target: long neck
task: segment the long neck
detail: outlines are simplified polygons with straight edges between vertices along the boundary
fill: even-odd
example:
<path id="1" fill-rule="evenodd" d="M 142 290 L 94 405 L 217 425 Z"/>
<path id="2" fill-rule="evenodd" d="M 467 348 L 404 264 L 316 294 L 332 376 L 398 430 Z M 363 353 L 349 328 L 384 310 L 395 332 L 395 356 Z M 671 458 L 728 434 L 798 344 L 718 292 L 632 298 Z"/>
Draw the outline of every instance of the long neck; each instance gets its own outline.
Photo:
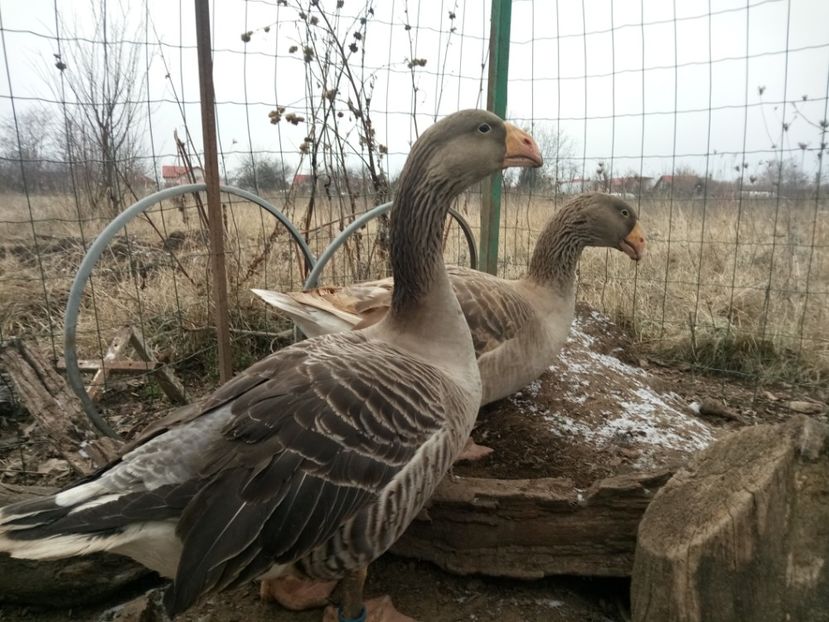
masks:
<path id="1" fill-rule="evenodd" d="M 414 164 L 406 167 L 401 175 L 399 190 L 391 219 L 391 263 L 395 281 L 392 299 L 391 314 L 400 318 L 421 312 L 437 291 L 449 290 L 442 254 L 442 234 L 444 221 L 452 198 L 456 193 L 453 182 L 430 174 L 422 165 Z M 410 156 L 409 163 L 419 159 Z"/>
<path id="2" fill-rule="evenodd" d="M 529 266 L 528 277 L 539 284 L 557 287 L 566 290 L 572 289 L 575 279 L 576 268 L 583 249 L 591 242 L 586 232 L 587 222 L 579 203 L 571 203 L 566 206 L 548 222 L 538 239 Z"/>

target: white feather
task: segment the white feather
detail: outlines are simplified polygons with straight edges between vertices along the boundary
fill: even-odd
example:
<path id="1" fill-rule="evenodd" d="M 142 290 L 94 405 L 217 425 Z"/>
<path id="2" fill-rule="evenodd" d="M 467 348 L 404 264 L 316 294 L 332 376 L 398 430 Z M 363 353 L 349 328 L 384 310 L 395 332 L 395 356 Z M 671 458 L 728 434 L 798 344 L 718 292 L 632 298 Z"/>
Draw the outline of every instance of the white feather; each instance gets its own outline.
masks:
<path id="1" fill-rule="evenodd" d="M 112 493 L 98 497 L 72 508 L 68 513 L 71 514 L 103 505 L 110 502 L 115 501 L 120 498 L 124 494 Z"/>
<path id="2" fill-rule="evenodd" d="M 106 488 L 101 480 L 96 480 L 74 487 L 59 493 L 54 498 L 55 504 L 61 507 L 70 507 L 90 499 L 100 493 L 106 492 Z"/>
<path id="3" fill-rule="evenodd" d="M 175 532 L 176 521 L 165 521 L 135 524 L 128 527 L 121 533 L 105 536 L 90 534 L 71 534 L 56 536 L 35 540 L 12 540 L 0 534 L 0 550 L 8 552 L 13 558 L 43 560 L 56 559 L 107 551 L 131 557 L 139 563 L 167 577 L 174 577 L 181 553 L 182 545 Z"/>

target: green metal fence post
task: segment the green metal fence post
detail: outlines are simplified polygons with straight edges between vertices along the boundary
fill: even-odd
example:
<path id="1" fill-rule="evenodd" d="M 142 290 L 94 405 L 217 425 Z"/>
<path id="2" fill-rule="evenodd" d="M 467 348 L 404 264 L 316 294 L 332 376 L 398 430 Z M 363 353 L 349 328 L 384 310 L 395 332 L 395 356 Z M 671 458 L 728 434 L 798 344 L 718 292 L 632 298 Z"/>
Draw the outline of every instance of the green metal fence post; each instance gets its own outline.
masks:
<path id="1" fill-rule="evenodd" d="M 506 114 L 511 14 L 511 0 L 492 0 L 491 9 L 491 23 L 488 84 L 487 89 L 487 109 L 497 114 L 503 118 Z M 487 178 L 482 184 L 482 191 L 480 249 L 480 270 L 496 275 L 499 245 L 499 231 L 502 188 L 502 177 L 500 173 Z"/>

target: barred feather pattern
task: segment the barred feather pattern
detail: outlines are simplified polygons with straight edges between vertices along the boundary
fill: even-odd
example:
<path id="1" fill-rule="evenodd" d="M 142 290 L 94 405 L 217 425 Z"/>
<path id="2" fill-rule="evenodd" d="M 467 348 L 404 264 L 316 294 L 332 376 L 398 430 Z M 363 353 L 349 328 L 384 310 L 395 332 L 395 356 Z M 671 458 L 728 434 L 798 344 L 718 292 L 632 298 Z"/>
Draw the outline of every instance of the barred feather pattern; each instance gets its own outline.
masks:
<path id="1" fill-rule="evenodd" d="M 17 556 L 25 557 L 37 540 L 44 547 L 54 537 L 86 538 L 83 552 L 109 549 L 134 527 L 173 519 L 181 550 L 168 604 L 171 613 L 184 610 L 205 593 L 257 578 L 277 566 L 284 573 L 293 568 L 312 578 L 335 578 L 376 558 L 398 538 L 424 505 L 471 431 L 478 395 L 470 395 L 432 365 L 360 332 L 326 336 L 284 349 L 249 368 L 214 393 L 196 417 L 143 443 L 98 477 L 56 497 L 5 507 L 0 520 L 4 551 L 17 542 Z M 92 495 L 78 492 L 85 485 Z"/>

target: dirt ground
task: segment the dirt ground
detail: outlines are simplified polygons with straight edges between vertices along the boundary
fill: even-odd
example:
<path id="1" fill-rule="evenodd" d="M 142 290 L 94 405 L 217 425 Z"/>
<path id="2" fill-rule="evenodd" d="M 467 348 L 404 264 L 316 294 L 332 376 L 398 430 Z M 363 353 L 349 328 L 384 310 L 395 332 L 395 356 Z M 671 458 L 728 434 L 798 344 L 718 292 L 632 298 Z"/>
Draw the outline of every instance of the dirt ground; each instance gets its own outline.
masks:
<path id="1" fill-rule="evenodd" d="M 459 622 L 464 621 L 481 621 L 497 618 L 506 622 L 622 622 L 628 609 L 628 582 L 624 580 L 552 578 L 530 582 L 479 577 L 457 577 L 440 571 L 430 564 L 386 555 L 371 565 L 366 591 L 368 598 L 385 594 L 391 595 L 398 610 L 421 621 Z M 257 586 L 251 585 L 212 597 L 175 619 L 182 622 L 318 622 L 322 616 L 321 609 L 293 613 L 259 599 Z M 0 620 L 7 622 L 61 622 L 65 620 L 84 622 L 97 622 L 112 617 L 105 614 L 115 603 L 105 603 L 98 606 L 59 611 L 45 609 L 5 607 L 0 608 Z"/>
<path id="2" fill-rule="evenodd" d="M 483 408 L 473 435 L 477 442 L 494 448 L 494 454 L 479 463 L 455 466 L 456 475 L 506 478 L 569 477 L 579 489 L 598 479 L 662 462 L 680 461 L 697 450 L 698 428 L 713 438 L 723 431 L 741 426 L 784 421 L 796 412 L 791 402 L 815 404 L 813 416 L 826 422 L 825 391 L 807 395 L 785 385 L 760 389 L 734 380 L 698 375 L 637 354 L 619 329 L 581 313 L 575 339 L 566 347 L 559 365 L 519 394 Z M 480 577 L 456 577 L 429 564 L 386 555 L 371 566 L 366 595 L 391 594 L 399 610 L 420 620 L 450 621 L 499 619 L 508 622 L 561 622 L 621 621 L 629 618 L 628 581 L 553 577 L 531 582 Z M 0 482 L 21 485 L 60 486 L 72 480 L 68 465 L 56 454 L 23 412 L 0 412 Z M 254 585 L 212 597 L 178 619 L 188 622 L 229 621 L 276 622 L 320 620 L 321 611 L 293 613 L 259 601 Z M 107 418 L 129 438 L 154 420 L 165 405 L 161 399 L 147 399 L 140 384 L 130 383 L 106 397 Z M 0 606 L 0 621 L 19 622 L 73 620 L 96 622 L 115 602 L 66 611 Z M 667 409 L 681 416 L 680 428 L 685 431 L 677 448 L 650 454 L 653 436 L 665 431 L 649 424 L 655 413 Z M 602 435 L 610 420 L 615 421 L 613 436 Z M 575 441 L 580 433 L 594 444 Z M 628 417 L 638 409 L 641 418 Z M 134 596 L 126 591 L 120 600 Z"/>

